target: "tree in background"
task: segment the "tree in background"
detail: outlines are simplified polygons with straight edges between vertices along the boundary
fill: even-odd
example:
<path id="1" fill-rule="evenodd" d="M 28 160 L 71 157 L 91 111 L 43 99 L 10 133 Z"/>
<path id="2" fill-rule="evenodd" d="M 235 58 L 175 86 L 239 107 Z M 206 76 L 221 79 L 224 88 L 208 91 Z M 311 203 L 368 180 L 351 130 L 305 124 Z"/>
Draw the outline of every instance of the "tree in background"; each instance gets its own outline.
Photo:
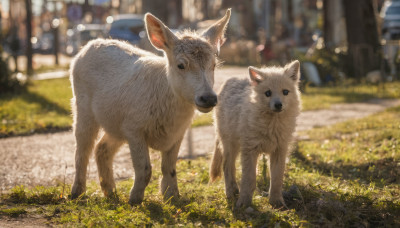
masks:
<path id="1" fill-rule="evenodd" d="M 28 75 L 32 75 L 33 73 L 33 53 L 31 40 L 32 34 L 32 4 L 31 0 L 25 0 L 26 12 L 26 27 L 27 31 L 26 46 L 27 66 L 27 73 Z"/>
<path id="2" fill-rule="evenodd" d="M 11 72 L 9 68 L 7 59 L 3 59 L 3 50 L 1 44 L 0 45 L 0 94 L 2 94 L 10 92 L 16 92 L 24 88 L 24 87 L 17 79 L 13 77 Z"/>
<path id="3" fill-rule="evenodd" d="M 323 33 L 324 43 L 326 48 L 331 49 L 341 45 L 341 39 L 344 32 L 343 31 L 342 17 L 343 19 L 343 5 L 341 1 L 333 0 L 323 0 Z"/>
<path id="4" fill-rule="evenodd" d="M 379 69 L 380 49 L 377 26 L 373 4 L 373 0 L 343 0 L 344 9 L 346 25 L 349 59 L 352 63 L 354 68 L 354 72 L 351 72 L 359 79 L 365 76 L 366 73 L 373 70 Z"/>
<path id="5" fill-rule="evenodd" d="M 256 24 L 253 7 L 253 0 L 248 0 L 244 1 L 240 0 L 223 0 L 222 3 L 222 7 L 223 9 L 227 8 L 231 8 L 239 14 L 239 19 L 241 27 L 240 35 L 248 38 L 255 39 L 257 32 L 256 34 L 257 29 Z"/>
<path id="6" fill-rule="evenodd" d="M 173 28 L 177 28 L 182 21 L 182 0 L 154 0 L 150 1 L 146 0 L 147 1 L 142 1 L 142 12 L 150 12 L 154 15 L 159 18 L 163 21 L 167 23 L 167 25 Z"/>

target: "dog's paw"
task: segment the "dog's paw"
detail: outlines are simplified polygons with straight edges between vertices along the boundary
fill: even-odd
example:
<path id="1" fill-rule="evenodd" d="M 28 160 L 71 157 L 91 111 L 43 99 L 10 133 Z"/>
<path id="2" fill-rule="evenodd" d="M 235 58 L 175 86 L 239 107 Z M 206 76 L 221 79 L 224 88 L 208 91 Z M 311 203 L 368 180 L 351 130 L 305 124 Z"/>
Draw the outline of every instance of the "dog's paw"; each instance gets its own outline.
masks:
<path id="1" fill-rule="evenodd" d="M 269 203 L 275 208 L 280 209 L 278 208 L 283 208 L 287 209 L 287 207 L 282 197 L 278 197 L 280 198 L 271 198 L 269 199 Z"/>
<path id="2" fill-rule="evenodd" d="M 239 190 L 236 186 L 236 188 L 229 189 L 229 191 L 227 188 L 226 193 L 227 200 L 228 199 L 232 199 L 230 200 L 236 199 L 237 199 L 237 198 L 239 194 Z"/>

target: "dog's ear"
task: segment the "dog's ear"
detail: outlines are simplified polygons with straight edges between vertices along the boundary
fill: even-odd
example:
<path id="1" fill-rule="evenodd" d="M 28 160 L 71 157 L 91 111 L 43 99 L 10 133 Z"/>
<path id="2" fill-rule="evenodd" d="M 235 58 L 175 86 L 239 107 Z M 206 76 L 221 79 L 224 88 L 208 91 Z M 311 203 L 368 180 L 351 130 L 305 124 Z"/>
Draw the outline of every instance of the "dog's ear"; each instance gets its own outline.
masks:
<path id="1" fill-rule="evenodd" d="M 231 14 L 231 9 L 227 9 L 225 16 L 212 25 L 208 28 L 202 33 L 202 36 L 207 38 L 210 42 L 216 49 L 217 53 L 217 55 L 219 55 L 220 47 L 222 46 L 226 39 L 225 38 L 225 33 Z"/>
<path id="2" fill-rule="evenodd" d="M 299 73 L 300 67 L 300 62 L 297 60 L 294 61 L 290 63 L 285 66 L 285 75 L 291 78 L 293 81 L 298 82 L 299 82 L 300 78 L 300 71 Z"/>
<path id="3" fill-rule="evenodd" d="M 264 78 L 261 71 L 255 67 L 251 66 L 249 66 L 248 69 L 249 69 L 250 83 L 252 86 L 256 86 L 261 82 L 265 79 Z"/>
<path id="4" fill-rule="evenodd" d="M 171 49 L 175 42 L 178 38 L 171 32 L 169 28 L 165 25 L 157 18 L 153 15 L 149 13 L 146 13 L 145 18 L 146 29 L 148 34 L 148 37 L 152 45 L 156 48 L 160 50 L 164 50 Z"/>

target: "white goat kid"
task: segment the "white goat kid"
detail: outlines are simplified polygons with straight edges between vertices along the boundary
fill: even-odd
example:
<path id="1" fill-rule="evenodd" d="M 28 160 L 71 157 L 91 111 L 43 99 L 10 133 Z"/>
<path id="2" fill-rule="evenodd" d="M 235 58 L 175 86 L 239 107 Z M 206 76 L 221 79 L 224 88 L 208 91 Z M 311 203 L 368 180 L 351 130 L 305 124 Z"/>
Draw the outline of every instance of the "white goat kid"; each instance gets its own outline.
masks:
<path id="1" fill-rule="evenodd" d="M 77 55 L 71 64 L 71 81 L 74 97 L 72 101 L 74 120 L 74 132 L 76 139 L 75 167 L 76 173 L 72 191 L 72 198 L 76 198 L 85 192 L 88 161 L 100 128 L 106 132 L 94 148 L 101 188 L 106 197 L 115 195 L 115 185 L 112 164 L 114 156 L 123 142 L 128 142 L 135 172 L 135 181 L 130 193 L 129 204 L 140 204 L 144 197 L 144 191 L 150 180 L 152 171 L 149 154 L 149 147 L 162 152 L 162 177 L 160 189 L 166 198 L 179 196 L 176 173 L 176 162 L 181 142 L 185 132 L 191 122 L 195 108 L 202 112 L 210 112 L 217 103 L 217 97 L 212 88 L 214 83 L 214 70 L 216 63 L 216 54 L 225 40 L 224 35 L 230 16 L 230 9 L 225 16 L 201 34 L 188 31 L 174 34 L 158 19 L 149 13 L 145 15 L 146 30 L 153 46 L 165 53 L 163 58 L 120 41 L 99 39 L 89 42 Z"/>

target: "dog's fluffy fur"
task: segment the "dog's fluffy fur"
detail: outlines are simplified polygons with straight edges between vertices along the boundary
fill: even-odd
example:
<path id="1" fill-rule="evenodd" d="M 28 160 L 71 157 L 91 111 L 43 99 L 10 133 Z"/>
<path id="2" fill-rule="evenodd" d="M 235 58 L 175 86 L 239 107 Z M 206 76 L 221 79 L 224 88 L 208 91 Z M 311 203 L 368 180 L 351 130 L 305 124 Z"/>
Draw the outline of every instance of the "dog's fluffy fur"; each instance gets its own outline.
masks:
<path id="1" fill-rule="evenodd" d="M 235 163 L 239 150 L 241 150 L 242 174 L 239 197 L 235 206 L 249 206 L 252 201 L 252 196 L 256 187 L 256 170 L 258 157 L 262 152 L 269 155 L 270 180 L 269 202 L 276 207 L 285 205 L 282 195 L 282 186 L 286 160 L 288 153 L 288 148 L 295 130 L 296 119 L 300 112 L 300 93 L 298 88 L 300 64 L 297 60 L 283 67 L 273 67 L 258 69 L 254 67 L 249 67 L 250 80 L 233 78 L 227 81 L 222 88 L 218 98 L 219 102 L 217 106 L 215 116 L 217 136 L 215 150 L 210 170 L 210 178 L 212 182 L 221 175 L 221 164 L 223 167 L 227 199 L 234 199 L 239 190 L 235 178 Z"/>

